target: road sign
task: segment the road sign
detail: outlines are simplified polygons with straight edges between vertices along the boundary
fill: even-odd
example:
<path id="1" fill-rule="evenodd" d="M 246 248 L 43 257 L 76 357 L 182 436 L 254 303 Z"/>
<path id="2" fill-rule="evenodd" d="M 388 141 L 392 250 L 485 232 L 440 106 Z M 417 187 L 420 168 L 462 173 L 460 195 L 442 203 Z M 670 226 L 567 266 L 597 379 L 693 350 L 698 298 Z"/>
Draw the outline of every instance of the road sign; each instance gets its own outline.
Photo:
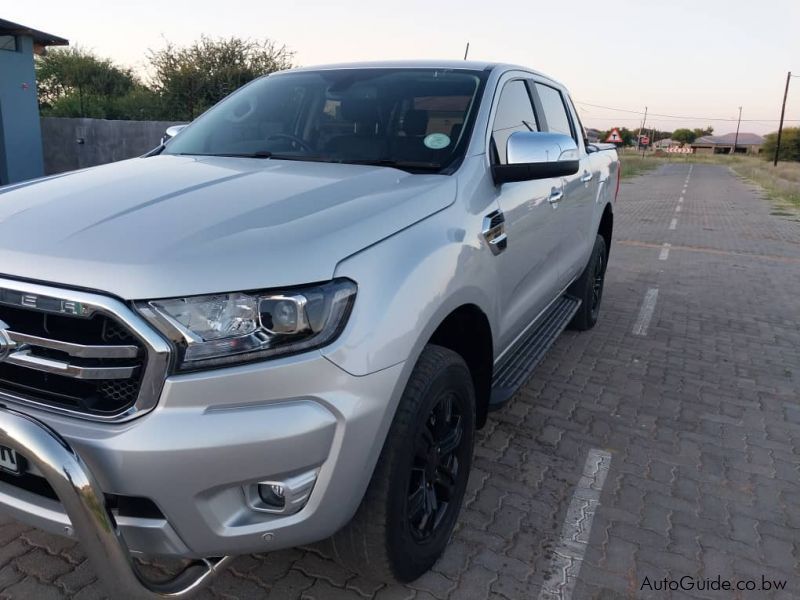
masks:
<path id="1" fill-rule="evenodd" d="M 640 135 L 640 144 L 645 146 L 649 145 L 650 141 L 649 136 L 642 135 L 641 137 Z"/>
<path id="2" fill-rule="evenodd" d="M 618 129 L 617 128 L 613 128 L 607 137 L 605 141 L 607 143 L 622 143 L 623 139 Z"/>
<path id="3" fill-rule="evenodd" d="M 690 147 L 671 147 L 666 149 L 666 153 L 670 153 L 689 154 L 693 153 L 693 149 Z"/>

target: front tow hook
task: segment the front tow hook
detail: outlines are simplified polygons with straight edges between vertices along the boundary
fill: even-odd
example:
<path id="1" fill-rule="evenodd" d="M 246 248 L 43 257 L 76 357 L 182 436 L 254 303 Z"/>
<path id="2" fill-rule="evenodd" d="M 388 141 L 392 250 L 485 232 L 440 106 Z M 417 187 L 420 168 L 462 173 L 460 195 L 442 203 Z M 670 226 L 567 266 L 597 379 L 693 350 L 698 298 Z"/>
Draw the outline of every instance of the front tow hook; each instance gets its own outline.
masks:
<path id="1" fill-rule="evenodd" d="M 11 409 L 0 407 L 0 445 L 10 447 L 34 465 L 55 491 L 71 522 L 72 527 L 98 574 L 114 597 L 137 599 L 168 598 L 187 598 L 206 586 L 234 558 L 230 556 L 191 561 L 183 570 L 167 581 L 151 582 L 141 573 L 112 515 L 107 509 L 103 494 L 88 466 L 61 436 L 45 424 L 29 416 Z"/>

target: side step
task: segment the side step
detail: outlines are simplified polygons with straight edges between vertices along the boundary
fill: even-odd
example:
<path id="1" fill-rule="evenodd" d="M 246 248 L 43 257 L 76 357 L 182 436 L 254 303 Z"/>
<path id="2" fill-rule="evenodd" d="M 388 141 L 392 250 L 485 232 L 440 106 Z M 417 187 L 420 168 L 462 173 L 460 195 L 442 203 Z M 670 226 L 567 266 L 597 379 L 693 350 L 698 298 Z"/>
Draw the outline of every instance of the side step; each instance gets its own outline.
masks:
<path id="1" fill-rule="evenodd" d="M 514 394 L 527 380 L 553 343 L 570 322 L 580 306 L 582 300 L 565 294 L 551 306 L 530 329 L 502 359 L 495 367 L 493 375 L 492 388 L 489 406 L 489 410 L 497 410 L 510 400 Z"/>

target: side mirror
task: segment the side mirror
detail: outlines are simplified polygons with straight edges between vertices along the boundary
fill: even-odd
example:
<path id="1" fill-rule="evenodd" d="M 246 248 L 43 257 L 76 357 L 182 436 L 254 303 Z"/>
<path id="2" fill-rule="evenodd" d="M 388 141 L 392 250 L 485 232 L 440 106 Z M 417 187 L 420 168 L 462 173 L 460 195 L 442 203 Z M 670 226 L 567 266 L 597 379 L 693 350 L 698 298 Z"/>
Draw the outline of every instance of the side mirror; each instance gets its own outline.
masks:
<path id="1" fill-rule="evenodd" d="M 563 134 L 539 132 L 515 132 L 507 139 L 507 165 L 492 165 L 492 174 L 496 184 L 540 179 L 572 175 L 579 171 L 578 147 L 573 138 Z"/>
<path id="2" fill-rule="evenodd" d="M 161 139 L 161 145 L 165 144 L 168 140 L 176 136 L 181 130 L 187 126 L 187 124 L 181 124 L 177 125 L 173 125 L 167 128 L 164 135 Z"/>

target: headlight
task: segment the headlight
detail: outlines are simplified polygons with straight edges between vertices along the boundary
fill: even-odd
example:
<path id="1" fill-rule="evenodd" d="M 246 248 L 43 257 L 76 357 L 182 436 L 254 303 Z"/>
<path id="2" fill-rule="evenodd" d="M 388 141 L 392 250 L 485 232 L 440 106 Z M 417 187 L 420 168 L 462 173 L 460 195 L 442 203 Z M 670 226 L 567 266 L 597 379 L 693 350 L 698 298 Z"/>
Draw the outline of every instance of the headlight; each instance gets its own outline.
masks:
<path id="1" fill-rule="evenodd" d="M 177 370 L 188 370 L 239 363 L 302 352 L 323 346 L 331 342 L 339 335 L 347 321 L 356 293 L 356 284 L 346 279 L 338 279 L 328 283 L 300 288 L 270 292 L 232 293 L 139 302 L 136 307 L 142 315 L 173 342 L 178 350 Z"/>

